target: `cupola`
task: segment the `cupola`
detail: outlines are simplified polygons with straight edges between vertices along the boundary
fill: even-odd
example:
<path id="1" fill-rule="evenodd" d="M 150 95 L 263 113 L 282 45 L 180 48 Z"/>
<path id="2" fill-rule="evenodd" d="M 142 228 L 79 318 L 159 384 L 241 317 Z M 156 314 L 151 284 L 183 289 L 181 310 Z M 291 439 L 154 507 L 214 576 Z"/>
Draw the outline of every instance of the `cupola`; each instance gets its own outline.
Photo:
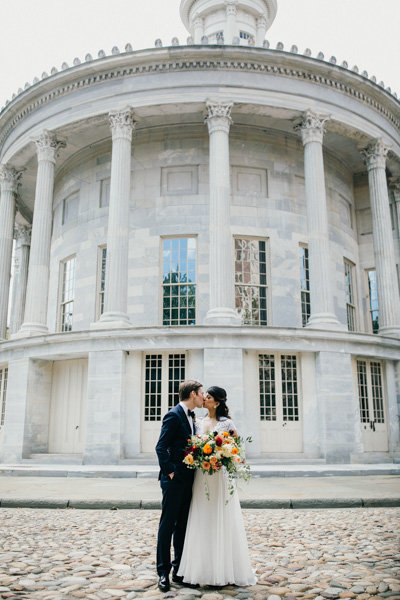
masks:
<path id="1" fill-rule="evenodd" d="M 180 12 L 183 23 L 193 38 L 195 44 L 201 44 L 205 35 L 210 43 L 241 44 L 262 46 L 267 32 L 276 17 L 277 9 L 277 0 L 181 0 Z"/>

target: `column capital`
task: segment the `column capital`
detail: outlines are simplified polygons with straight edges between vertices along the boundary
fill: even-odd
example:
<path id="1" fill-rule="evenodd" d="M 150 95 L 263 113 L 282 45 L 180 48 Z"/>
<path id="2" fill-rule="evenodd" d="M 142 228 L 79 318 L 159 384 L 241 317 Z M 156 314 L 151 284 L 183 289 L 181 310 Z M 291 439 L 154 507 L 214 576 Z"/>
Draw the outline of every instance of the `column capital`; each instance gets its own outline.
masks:
<path id="1" fill-rule="evenodd" d="M 378 168 L 385 169 L 386 167 L 386 158 L 390 147 L 384 143 L 382 139 L 377 139 L 372 142 L 365 148 L 361 150 L 361 154 L 367 167 L 368 171 Z"/>
<path id="2" fill-rule="evenodd" d="M 266 29 L 268 23 L 267 18 L 265 14 L 260 14 L 257 19 L 256 22 L 257 27 L 258 29 L 261 28 Z"/>
<path id="3" fill-rule="evenodd" d="M 231 15 L 236 16 L 237 14 L 237 10 L 238 0 L 225 0 L 226 12 L 227 16 Z"/>
<path id="4" fill-rule="evenodd" d="M 208 126 L 209 132 L 210 134 L 216 131 L 222 131 L 229 134 L 231 123 L 232 125 L 231 112 L 234 102 L 225 103 L 219 102 L 207 101 L 206 103 L 207 115 L 205 120 Z"/>
<path id="5" fill-rule="evenodd" d="M 19 246 L 24 246 L 22 245 L 30 246 L 31 242 L 31 238 L 32 226 L 28 225 L 16 224 L 14 227 L 14 238 Z"/>
<path id="6" fill-rule="evenodd" d="M 2 165 L 0 167 L 0 183 L 2 192 L 7 191 L 17 194 L 18 188 L 21 182 L 20 181 L 22 174 L 22 170 L 18 170 L 13 167 Z"/>
<path id="7" fill-rule="evenodd" d="M 195 16 L 193 20 L 193 24 L 194 28 L 201 27 L 203 27 L 204 21 L 203 17 L 199 16 Z"/>
<path id="8" fill-rule="evenodd" d="M 46 130 L 44 130 L 38 137 L 33 140 L 36 146 L 38 160 L 39 162 L 43 161 L 55 163 L 60 149 L 64 148 L 66 145 L 65 141 L 58 139 L 54 133 Z"/>
<path id="9" fill-rule="evenodd" d="M 131 107 L 127 107 L 120 110 L 110 112 L 109 115 L 110 126 L 113 140 L 121 138 L 126 140 L 131 141 L 135 125 L 133 109 Z"/>
<path id="10" fill-rule="evenodd" d="M 320 115 L 309 110 L 303 114 L 302 121 L 295 126 L 295 131 L 300 131 L 302 136 L 303 145 L 312 142 L 318 142 L 322 144 L 325 131 L 325 124 L 329 119 L 330 117 L 326 115 Z"/>

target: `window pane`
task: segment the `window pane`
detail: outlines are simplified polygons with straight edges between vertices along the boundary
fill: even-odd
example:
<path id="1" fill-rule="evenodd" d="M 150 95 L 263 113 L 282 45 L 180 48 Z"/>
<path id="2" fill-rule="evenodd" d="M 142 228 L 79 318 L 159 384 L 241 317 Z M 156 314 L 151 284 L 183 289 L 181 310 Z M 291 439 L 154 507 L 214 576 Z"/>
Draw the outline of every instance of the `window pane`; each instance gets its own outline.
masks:
<path id="1" fill-rule="evenodd" d="M 374 334 L 379 333 L 379 305 L 378 298 L 377 285 L 376 270 L 369 270 L 368 272 L 369 294 L 370 310 L 372 326 L 372 330 Z"/>
<path id="2" fill-rule="evenodd" d="M 62 332 L 71 331 L 72 329 L 72 321 L 74 305 L 75 272 L 76 258 L 74 257 L 61 263 L 62 275 L 61 287 L 60 320 L 60 328 Z"/>
<path id="3" fill-rule="evenodd" d="M 195 325 L 196 313 L 195 307 L 196 285 L 196 238 L 172 238 L 163 240 L 163 325 Z M 191 311 L 177 309 L 186 309 L 188 305 L 191 307 Z"/>
<path id="4" fill-rule="evenodd" d="M 240 238 L 235 238 L 235 307 L 244 324 L 267 326 L 267 273 L 266 242 L 262 240 L 256 240 Z"/>
<path id="5" fill-rule="evenodd" d="M 259 379 L 260 401 L 260 419 L 266 421 L 276 421 L 277 416 L 276 413 L 275 377 L 275 359 L 274 355 L 261 354 L 263 355 L 259 355 Z"/>
<path id="6" fill-rule="evenodd" d="M 299 248 L 300 279 L 301 293 L 302 324 L 304 328 L 307 324 L 311 314 L 310 305 L 310 283 L 309 260 L 309 252 L 307 246 L 300 245 Z"/>
<path id="7" fill-rule="evenodd" d="M 144 417 L 145 421 L 161 421 L 161 390 L 162 368 L 162 355 L 146 355 L 145 362 L 145 398 Z"/>
<path id="8" fill-rule="evenodd" d="M 168 406 L 169 410 L 179 402 L 179 386 L 181 382 L 185 380 L 185 354 L 177 354 L 175 355 L 169 355 L 169 364 L 168 387 Z"/>
<path id="9" fill-rule="evenodd" d="M 374 420 L 377 423 L 384 423 L 385 419 L 384 418 L 383 391 L 382 381 L 381 364 L 378 362 L 371 362 L 370 366 L 371 370 L 372 398 L 373 402 Z"/>
<path id="10" fill-rule="evenodd" d="M 360 415 L 362 423 L 369 423 L 368 391 L 367 380 L 367 370 L 366 361 L 359 360 L 357 363 L 358 389 L 359 395 Z"/>
<path id="11" fill-rule="evenodd" d="M 299 416 L 298 394 L 297 389 L 297 360 L 296 356 L 288 355 L 281 355 L 281 362 L 282 388 L 282 399 L 283 421 L 299 421 Z"/>

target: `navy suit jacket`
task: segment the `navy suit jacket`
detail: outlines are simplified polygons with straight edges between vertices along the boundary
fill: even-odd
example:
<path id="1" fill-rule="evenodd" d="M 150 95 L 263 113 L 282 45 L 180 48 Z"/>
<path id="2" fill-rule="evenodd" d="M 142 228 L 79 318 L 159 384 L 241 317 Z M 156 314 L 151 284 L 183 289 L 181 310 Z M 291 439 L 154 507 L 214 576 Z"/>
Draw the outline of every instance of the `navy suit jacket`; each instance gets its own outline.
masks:
<path id="1" fill-rule="evenodd" d="M 156 448 L 160 469 L 159 480 L 162 474 L 166 476 L 173 473 L 177 481 L 188 481 L 194 477 L 194 471 L 189 469 L 183 462 L 187 445 L 192 432 L 188 419 L 182 407 L 178 404 L 173 408 L 164 416 L 160 436 Z"/>

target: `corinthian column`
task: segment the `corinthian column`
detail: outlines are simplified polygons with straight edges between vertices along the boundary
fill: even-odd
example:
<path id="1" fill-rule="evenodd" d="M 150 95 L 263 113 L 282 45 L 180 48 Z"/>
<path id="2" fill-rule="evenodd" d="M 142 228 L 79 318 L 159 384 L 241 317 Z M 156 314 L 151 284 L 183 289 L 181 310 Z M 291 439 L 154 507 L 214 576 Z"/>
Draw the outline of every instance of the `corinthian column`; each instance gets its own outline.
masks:
<path id="1" fill-rule="evenodd" d="M 241 321 L 234 309 L 234 284 L 232 239 L 230 227 L 230 202 L 231 198 L 230 181 L 229 139 L 232 103 L 221 103 L 207 102 L 207 109 L 208 115 L 206 119 L 210 136 L 209 147 L 210 212 L 209 220 L 210 244 L 209 250 L 210 260 L 210 306 L 206 319 L 206 324 L 219 325 L 240 325 Z"/>
<path id="2" fill-rule="evenodd" d="M 389 148 L 380 140 L 376 140 L 361 152 L 366 162 L 368 172 L 370 199 L 372 218 L 374 251 L 377 280 L 379 307 L 379 333 L 386 336 L 400 337 L 400 303 L 393 238 L 391 223 L 386 173 L 386 158 Z"/>
<path id="3" fill-rule="evenodd" d="M 11 306 L 10 327 L 10 334 L 14 334 L 18 332 L 23 322 L 24 314 L 26 291 L 28 274 L 29 254 L 31 241 L 31 226 L 21 225 L 17 224 L 14 229 L 14 237 L 16 241 L 14 269 L 14 279 Z"/>
<path id="4" fill-rule="evenodd" d="M 256 46 L 261 47 L 263 46 L 263 42 L 264 42 L 267 29 L 267 20 L 265 16 L 266 15 L 261 15 L 257 18 L 256 25 L 257 26 L 256 33 Z"/>
<path id="5" fill-rule="evenodd" d="M 123 110 L 110 113 L 109 117 L 112 135 L 112 148 L 110 194 L 107 243 L 107 259 L 105 289 L 105 308 L 100 320 L 95 326 L 116 328 L 129 326 L 130 322 L 127 312 L 128 252 L 129 254 L 129 215 L 131 168 L 131 148 L 134 125 L 132 108 L 128 107 Z"/>
<path id="6" fill-rule="evenodd" d="M 201 17 L 196 17 L 193 22 L 194 38 L 194 44 L 198 44 L 197 45 L 201 44 L 202 38 L 204 34 L 204 19 Z"/>
<path id="7" fill-rule="evenodd" d="M 233 44 L 233 38 L 239 35 L 237 24 L 237 8 L 238 0 L 225 0 L 226 8 L 226 30 L 224 31 L 224 35 L 225 43 L 229 45 Z"/>
<path id="8" fill-rule="evenodd" d="M 65 147 L 65 142 L 59 141 L 52 132 L 44 131 L 35 141 L 38 163 L 32 231 L 31 247 L 25 307 L 24 322 L 17 335 L 22 337 L 48 334 L 47 319 L 47 312 L 49 281 L 49 270 L 52 224 L 53 193 L 54 185 L 54 171 L 57 155 L 60 148 Z"/>
<path id="9" fill-rule="evenodd" d="M 14 223 L 16 207 L 15 199 L 21 173 L 10 167 L 2 166 L 0 170 L 1 200 L 0 198 L 0 339 L 5 339 L 7 326 L 8 307 L 10 284 L 11 267 Z"/>
<path id="10" fill-rule="evenodd" d="M 306 193 L 307 219 L 309 242 L 310 286 L 311 315 L 307 327 L 321 329 L 335 329 L 342 328 L 333 310 L 333 299 L 331 289 L 331 278 L 332 274 L 330 262 L 328 224 L 322 142 L 323 144 L 324 125 L 328 118 L 306 111 L 302 123 L 295 128 L 301 131 L 304 148 L 305 185 Z"/>

